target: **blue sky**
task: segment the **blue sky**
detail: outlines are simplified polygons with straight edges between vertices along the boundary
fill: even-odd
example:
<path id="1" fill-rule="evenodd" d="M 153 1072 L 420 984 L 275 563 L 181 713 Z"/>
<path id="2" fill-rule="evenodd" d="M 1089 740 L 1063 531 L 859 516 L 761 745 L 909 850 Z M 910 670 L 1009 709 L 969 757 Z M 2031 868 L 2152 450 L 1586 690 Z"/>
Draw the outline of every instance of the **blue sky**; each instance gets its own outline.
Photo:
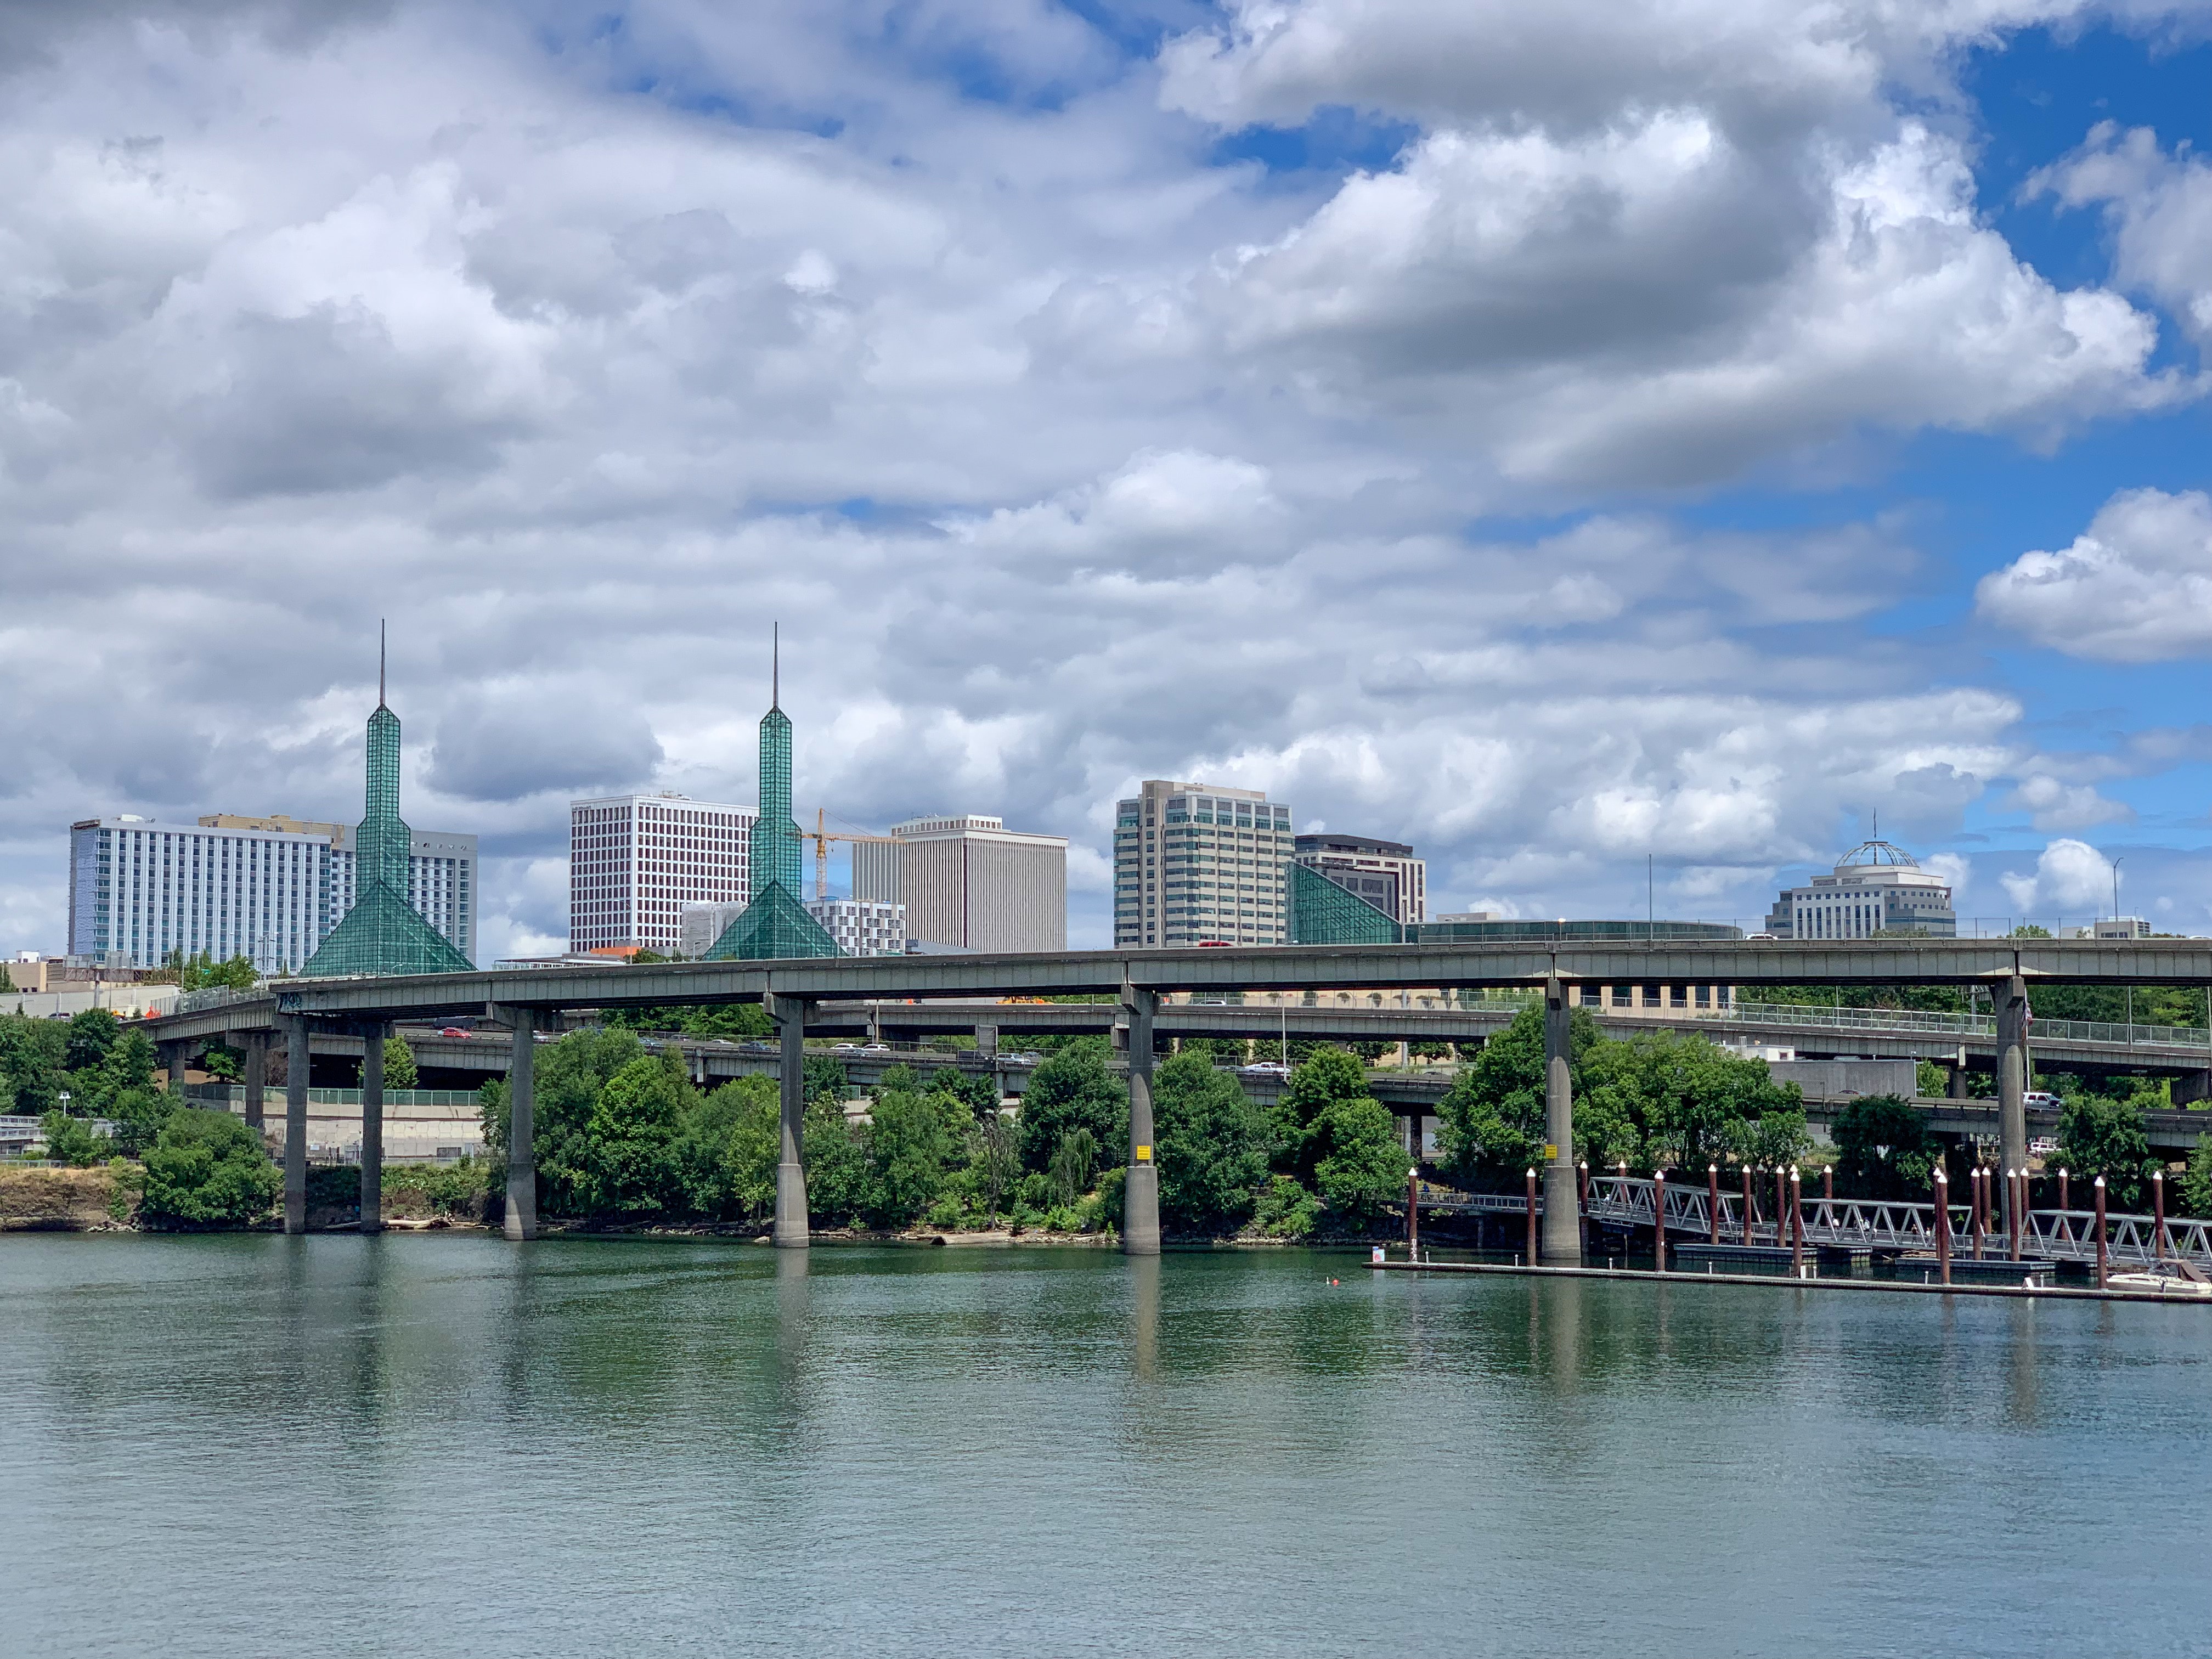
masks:
<path id="1" fill-rule="evenodd" d="M 0 29 L 0 560 L 11 603 L 0 623 L 0 947 L 59 945 L 68 822 L 106 811 L 356 814 L 377 614 L 391 617 L 412 820 L 485 838 L 489 949 L 544 950 L 565 931 L 564 805 L 573 793 L 646 787 L 748 800 L 770 618 L 782 622 L 801 803 L 863 824 L 963 810 L 1071 836 L 1073 942 L 1109 937 L 1109 806 L 1148 775 L 1269 788 L 1307 823 L 1412 840 L 1431 858 L 1433 904 L 1541 915 L 1642 913 L 1647 854 L 1668 914 L 1747 919 L 1873 823 L 1955 877 L 1966 915 L 2085 915 L 2123 855 L 2127 908 L 2212 932 L 2212 726 L 2197 715 L 2211 644 L 2212 45 L 2203 6 L 2060 0 L 1289 0 L 1282 5 L 831 4 L 803 8 L 202 4 L 18 9 Z"/>

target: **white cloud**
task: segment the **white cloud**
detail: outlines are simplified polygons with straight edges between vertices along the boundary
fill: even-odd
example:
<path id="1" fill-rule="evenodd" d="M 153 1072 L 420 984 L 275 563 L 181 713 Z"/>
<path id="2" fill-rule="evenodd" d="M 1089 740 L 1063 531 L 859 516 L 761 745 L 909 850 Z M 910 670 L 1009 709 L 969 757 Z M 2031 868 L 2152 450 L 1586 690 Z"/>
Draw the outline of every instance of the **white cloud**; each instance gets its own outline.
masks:
<path id="1" fill-rule="evenodd" d="M 617 33 L 527 29 L 497 8 L 199 6 L 189 30 L 123 3 L 0 19 L 10 97 L 0 109 L 0 944 L 58 942 L 63 825 L 93 811 L 355 812 L 375 618 L 391 617 L 412 822 L 483 836 L 491 949 L 545 949 L 562 925 L 562 793 L 623 785 L 748 799 L 770 619 L 782 621 L 801 798 L 860 823 L 959 807 L 1074 836 L 1079 939 L 1100 927 L 1103 807 L 1139 775 L 1206 775 L 1267 784 L 1314 819 L 1419 842 L 1447 890 L 1522 915 L 1640 908 L 1644 854 L 1674 860 L 1676 902 L 1757 912 L 1778 864 L 1833 854 L 1838 825 L 1877 805 L 1901 836 L 1942 837 L 1994 782 L 2073 792 L 2100 781 L 2022 743 L 2020 704 L 1953 653 L 1869 623 L 1923 580 L 1901 519 L 1753 534 L 1697 528 L 1637 485 L 1720 479 L 1871 428 L 2046 432 L 2182 390 L 2143 374 L 2152 323 L 2108 292 L 2056 290 L 1978 216 L 1946 54 L 2045 8 L 1692 3 L 1545 7 L 1374 3 L 1361 30 L 1323 3 L 1237 14 L 1276 46 L 1184 39 L 1160 77 L 1065 8 L 1003 0 L 986 7 L 799 8 L 632 7 Z M 1224 163 L 1177 104 L 1225 125 L 1346 102 L 1419 129 L 1396 163 L 1340 179 Z M 965 96 L 979 63 L 1010 96 Z"/>
<path id="2" fill-rule="evenodd" d="M 2134 815 L 2126 805 L 2103 798 L 2093 785 L 2069 785 L 2046 773 L 2033 773 L 2019 781 L 2006 805 L 2029 811 L 2033 827 L 2039 830 L 2082 830 L 2104 823 L 2130 818 Z"/>
<path id="3" fill-rule="evenodd" d="M 2172 309 L 2201 341 L 2212 341 L 2212 161 L 2189 152 L 2185 143 L 2168 155 L 2148 127 L 2122 131 L 2115 122 L 2094 126 L 2080 149 L 2031 177 L 2026 192 L 2031 198 L 2046 193 L 2071 207 L 2100 204 L 2114 239 L 2116 273 L 2124 284 L 2154 296 Z"/>
<path id="4" fill-rule="evenodd" d="M 2110 911 L 2112 864 L 2095 848 L 2076 839 L 2063 838 L 2049 842 L 2039 857 L 2033 873 L 2006 872 L 2000 877 L 2001 884 L 2021 915 L 2049 926 L 2048 919 L 2072 914 L 2082 921 Z"/>
<path id="5" fill-rule="evenodd" d="M 2198 490 L 2171 495 L 2152 488 L 2119 492 L 2105 503 L 2086 532 L 2063 551 L 2031 551 L 1981 580 L 1977 588 L 1977 610 L 1990 621 L 2021 632 L 2036 642 L 2080 657 L 2127 662 L 2153 661 L 2193 654 L 2212 647 L 2212 500 Z"/>

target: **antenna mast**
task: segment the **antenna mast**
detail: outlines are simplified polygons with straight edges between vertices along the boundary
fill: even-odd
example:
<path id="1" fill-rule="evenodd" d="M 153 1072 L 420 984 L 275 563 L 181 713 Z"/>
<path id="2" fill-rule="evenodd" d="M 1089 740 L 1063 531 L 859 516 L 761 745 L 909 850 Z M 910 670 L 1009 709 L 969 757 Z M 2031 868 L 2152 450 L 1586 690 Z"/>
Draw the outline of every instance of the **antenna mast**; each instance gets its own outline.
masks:
<path id="1" fill-rule="evenodd" d="M 780 623 L 772 622 L 772 708 L 780 707 Z"/>
<path id="2" fill-rule="evenodd" d="M 379 708 L 386 706 L 386 622 L 380 618 L 380 650 Z"/>

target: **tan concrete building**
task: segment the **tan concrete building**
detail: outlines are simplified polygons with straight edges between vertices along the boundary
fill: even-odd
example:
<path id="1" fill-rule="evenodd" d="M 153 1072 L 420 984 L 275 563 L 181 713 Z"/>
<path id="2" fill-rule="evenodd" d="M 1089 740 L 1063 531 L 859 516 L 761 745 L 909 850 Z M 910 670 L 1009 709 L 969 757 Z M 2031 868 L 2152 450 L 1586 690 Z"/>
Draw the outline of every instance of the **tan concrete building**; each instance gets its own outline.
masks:
<path id="1" fill-rule="evenodd" d="M 855 842 L 853 850 L 853 900 L 865 904 L 903 905 L 904 938 L 908 941 L 982 952 L 1064 951 L 1066 947 L 1066 838 L 1006 830 L 1001 818 L 980 815 L 918 817 L 891 827 L 889 841 Z"/>
<path id="2" fill-rule="evenodd" d="M 1146 780 L 1138 798 L 1119 801 L 1115 842 L 1115 941 L 1117 948 L 1203 944 L 1274 945 L 1289 942 L 1285 867 L 1293 854 L 1291 808 L 1261 792 L 1163 780 Z"/>

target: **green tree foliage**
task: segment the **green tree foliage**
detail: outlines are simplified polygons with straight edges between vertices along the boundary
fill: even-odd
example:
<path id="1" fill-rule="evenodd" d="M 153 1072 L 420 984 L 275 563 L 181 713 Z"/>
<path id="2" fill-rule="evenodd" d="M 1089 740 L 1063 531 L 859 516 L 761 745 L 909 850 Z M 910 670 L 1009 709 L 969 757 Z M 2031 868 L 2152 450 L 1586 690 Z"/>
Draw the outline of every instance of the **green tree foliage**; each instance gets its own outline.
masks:
<path id="1" fill-rule="evenodd" d="M 2153 1164 L 2141 1105 L 2135 1100 L 2122 1101 L 2086 1095 L 2063 1103 L 2058 1135 L 2059 1148 L 2052 1162 L 2068 1169 L 2084 1191 L 2087 1182 L 2100 1175 L 2106 1178 L 2108 1205 L 2119 1210 L 2137 1211 L 2148 1208 L 2148 1174 Z"/>
<path id="2" fill-rule="evenodd" d="M 384 1085 L 389 1089 L 412 1089 L 417 1086 L 419 1074 L 414 1052 L 403 1038 L 394 1036 L 386 1039 L 384 1045 Z"/>
<path id="3" fill-rule="evenodd" d="M 111 1150 L 106 1142 L 94 1134 L 85 1119 L 55 1109 L 42 1115 L 40 1126 L 48 1158 L 73 1167 L 86 1168 L 106 1160 Z"/>
<path id="4" fill-rule="evenodd" d="M 1259 1193 L 1253 1218 L 1254 1229 L 1265 1237 L 1295 1240 L 1312 1234 L 1320 1219 L 1320 1206 L 1316 1197 L 1291 1176 L 1276 1174 Z"/>
<path id="5" fill-rule="evenodd" d="M 849 1227 L 865 1224 L 877 1207 L 873 1166 L 865 1136 L 853 1130 L 839 1105 L 824 1102 L 809 1104 L 805 1114 L 803 1155 L 811 1219 L 817 1227 Z"/>
<path id="6" fill-rule="evenodd" d="M 1115 1166 L 1122 1163 L 1128 1140 L 1128 1103 L 1126 1087 L 1108 1073 L 1109 1046 L 1103 1038 L 1085 1037 L 1067 1043 L 1036 1068 L 1024 1095 L 1020 1115 L 1022 1159 L 1025 1170 L 1046 1172 L 1063 1136 L 1076 1128 L 1088 1129 L 1105 1157 Z"/>
<path id="7" fill-rule="evenodd" d="M 1273 1133 L 1273 1166 L 1310 1188 L 1318 1162 L 1328 1154 L 1328 1115 L 1333 1105 L 1366 1099 L 1370 1093 L 1364 1067 L 1350 1050 L 1331 1045 L 1322 1045 L 1292 1071 L 1277 1099 L 1272 1114 Z"/>
<path id="8" fill-rule="evenodd" d="M 1091 1130 L 1079 1127 L 1064 1134 L 1052 1158 L 1046 1175 L 1054 1204 L 1069 1207 L 1091 1189 L 1099 1160 L 1099 1147 Z"/>
<path id="9" fill-rule="evenodd" d="M 1007 1189 L 1021 1173 L 1019 1129 L 1015 1120 L 1003 1112 L 995 1110 L 978 1123 L 977 1190 L 983 1200 L 989 1224 L 997 1226 L 1000 1206 Z"/>
<path id="10" fill-rule="evenodd" d="M 56 1107 L 64 1074 L 67 1035 L 61 1023 L 0 1015 L 0 1111 L 37 1116 Z"/>
<path id="11" fill-rule="evenodd" d="M 804 1060 L 802 1089 L 805 1104 L 811 1106 L 818 1102 L 841 1105 L 852 1097 L 852 1090 L 846 1067 L 842 1061 L 824 1054 L 808 1054 Z"/>
<path id="12" fill-rule="evenodd" d="M 1923 1115 L 1900 1096 L 1862 1097 L 1845 1104 L 1833 1117 L 1830 1135 L 1837 1148 L 1836 1181 L 1842 1195 L 1876 1199 L 1922 1199 L 1926 1194 L 1942 1143 L 1928 1130 Z"/>
<path id="13" fill-rule="evenodd" d="M 267 1215 L 281 1191 L 282 1177 L 258 1139 L 240 1121 L 227 1113 L 185 1109 L 174 1112 L 146 1158 L 140 1216 L 160 1224 L 179 1226 L 240 1225 L 258 1221 Z"/>
<path id="14" fill-rule="evenodd" d="M 1251 1217 L 1268 1176 L 1268 1155 L 1273 1136 L 1268 1115 L 1231 1075 L 1215 1068 L 1206 1057 L 1183 1053 L 1164 1062 L 1154 1073 L 1154 1110 L 1162 1223 L 1172 1231 L 1212 1237 L 1233 1233 Z"/>
<path id="15" fill-rule="evenodd" d="M 181 1097 L 149 1086 L 122 1088 L 108 1100 L 102 1110 L 113 1127 L 114 1152 L 127 1157 L 141 1157 L 157 1142 L 158 1136 L 182 1101 Z"/>
<path id="16" fill-rule="evenodd" d="M 951 1165 L 963 1152 L 964 1134 L 972 1126 L 972 1116 L 963 1101 L 948 1093 L 922 1094 L 915 1085 L 918 1080 L 908 1068 L 901 1066 L 888 1073 L 874 1099 L 866 1144 L 873 1169 L 872 1219 L 882 1227 L 904 1227 L 921 1218 L 941 1198 Z"/>
<path id="17" fill-rule="evenodd" d="M 1546 1126 L 1546 1069 L 1543 1008 L 1530 1006 L 1487 1042 L 1472 1063 L 1463 1067 L 1439 1105 L 1439 1148 L 1446 1170 L 1456 1179 L 1486 1185 L 1520 1182 L 1526 1169 L 1541 1164 Z M 1577 1148 L 1593 1163 L 1604 1165 L 1618 1144 L 1621 1158 L 1630 1156 L 1626 1137 L 1633 1125 L 1626 1103 L 1615 1092 L 1577 1109 Z M 1591 1016 L 1577 1007 L 1570 1019 L 1570 1077 L 1578 1102 L 1589 1096 L 1587 1070 L 1589 1059 L 1605 1042 Z"/>
<path id="18" fill-rule="evenodd" d="M 775 1171 L 781 1155 L 780 1086 L 773 1077 L 750 1076 L 731 1080 L 702 1098 L 688 1101 L 678 1146 L 679 1179 L 686 1208 L 710 1218 L 730 1221 L 772 1213 L 775 1188 Z"/>
<path id="19" fill-rule="evenodd" d="M 602 1017 L 606 1025 L 644 1032 L 682 1034 L 701 1038 L 767 1039 L 775 1035 L 775 1026 L 760 1003 L 718 1005 L 652 1006 L 606 1010 Z"/>
<path id="20" fill-rule="evenodd" d="M 1399 1136 L 1395 1119 L 1378 1100 L 1364 1099 L 1332 1102 L 1321 1120 L 1326 1149 L 1315 1164 L 1316 1190 L 1334 1214 L 1356 1224 L 1370 1224 L 1384 1205 L 1403 1197 L 1407 1188 L 1411 1159 Z"/>
<path id="21" fill-rule="evenodd" d="M 572 1144 L 573 1160 L 562 1171 L 581 1213 L 589 1215 L 636 1214 L 686 1208 L 678 1146 L 690 1085 L 675 1055 L 641 1056 L 623 1064 L 602 1085 L 586 1121 L 584 1133 Z"/>
<path id="22" fill-rule="evenodd" d="M 2179 1184 L 2179 1194 L 2183 1212 L 2196 1218 L 2212 1218 L 2212 1135 L 2201 1135 L 2189 1158 L 2187 1170 Z"/>
<path id="23" fill-rule="evenodd" d="M 71 1072 L 97 1067 L 121 1037 L 122 1027 L 115 1014 L 106 1009 L 91 1008 L 79 1012 L 66 1024 L 66 1048 L 62 1064 Z"/>
<path id="24" fill-rule="evenodd" d="M 205 951 L 186 956 L 179 950 L 171 950 L 160 968 L 143 975 L 143 983 L 175 983 L 186 992 L 220 988 L 251 991 L 259 981 L 250 959 L 241 955 L 217 963 Z"/>
<path id="25" fill-rule="evenodd" d="M 5 963 L 0 963 L 0 994 L 14 994 L 16 989 L 8 968 Z"/>

